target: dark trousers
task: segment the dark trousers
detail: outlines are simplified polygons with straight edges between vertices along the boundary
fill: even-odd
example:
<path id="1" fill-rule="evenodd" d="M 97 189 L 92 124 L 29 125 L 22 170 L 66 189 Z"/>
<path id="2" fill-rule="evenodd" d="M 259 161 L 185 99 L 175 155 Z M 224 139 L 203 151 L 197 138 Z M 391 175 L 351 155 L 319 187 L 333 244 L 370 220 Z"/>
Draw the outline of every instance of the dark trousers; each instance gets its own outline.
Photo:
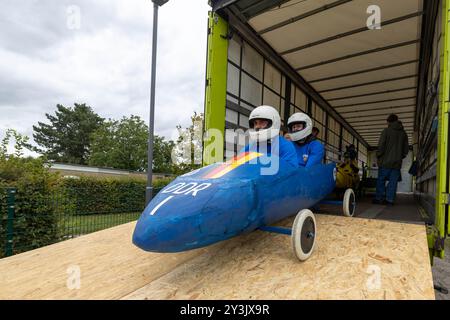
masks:
<path id="1" fill-rule="evenodd" d="M 396 194 L 397 189 L 398 181 L 400 177 L 400 169 L 395 169 L 381 168 L 380 166 L 378 173 L 377 185 L 376 190 L 376 199 L 380 201 L 384 199 L 384 195 L 386 194 L 386 201 L 394 202 Z M 385 184 L 386 180 L 390 180 L 387 185 L 387 189 Z"/>

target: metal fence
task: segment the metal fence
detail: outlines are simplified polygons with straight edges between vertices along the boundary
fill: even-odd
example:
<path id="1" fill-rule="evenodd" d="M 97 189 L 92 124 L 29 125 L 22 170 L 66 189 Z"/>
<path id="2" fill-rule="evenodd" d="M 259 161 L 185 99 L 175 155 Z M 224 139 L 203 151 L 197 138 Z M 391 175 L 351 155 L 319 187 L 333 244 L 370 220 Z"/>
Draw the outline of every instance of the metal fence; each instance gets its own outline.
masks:
<path id="1" fill-rule="evenodd" d="M 133 196 L 120 197 L 120 192 L 116 192 L 112 197 L 107 194 L 101 198 L 96 194 L 91 195 L 79 190 L 70 193 L 64 192 L 54 192 L 48 195 L 32 197 L 14 188 L 0 188 L 0 258 L 9 256 L 65 240 L 133 221 L 138 219 L 145 206 L 145 189 Z M 154 189 L 155 196 L 160 189 Z"/>

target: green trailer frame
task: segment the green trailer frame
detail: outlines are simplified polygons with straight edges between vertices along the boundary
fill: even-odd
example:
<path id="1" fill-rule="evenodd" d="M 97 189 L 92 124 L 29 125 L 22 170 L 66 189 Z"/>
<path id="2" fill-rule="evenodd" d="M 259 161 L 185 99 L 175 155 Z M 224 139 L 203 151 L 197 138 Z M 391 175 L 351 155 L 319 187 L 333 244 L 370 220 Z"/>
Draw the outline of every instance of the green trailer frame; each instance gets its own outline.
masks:
<path id="1" fill-rule="evenodd" d="M 206 75 L 206 84 L 204 114 L 204 132 L 209 134 L 204 135 L 203 165 L 214 163 L 223 159 L 223 148 L 214 148 L 217 144 L 216 137 L 224 137 L 225 127 L 227 72 L 228 40 L 226 36 L 228 33 L 228 23 L 216 13 L 210 12 L 208 22 L 207 62 Z"/>
<path id="2" fill-rule="evenodd" d="M 429 245 L 432 255 L 442 258 L 444 258 L 444 252 L 445 246 L 444 241 L 447 235 L 450 234 L 450 227 L 448 223 L 449 207 L 449 159 L 450 154 L 449 143 L 449 120 L 450 76 L 449 72 L 450 26 L 449 15 L 450 5 L 450 0 L 441 1 L 443 6 L 442 15 L 443 44 L 441 48 L 440 59 L 441 62 L 439 92 L 438 141 L 437 180 L 436 203 L 436 216 L 435 227 L 429 238 Z"/>

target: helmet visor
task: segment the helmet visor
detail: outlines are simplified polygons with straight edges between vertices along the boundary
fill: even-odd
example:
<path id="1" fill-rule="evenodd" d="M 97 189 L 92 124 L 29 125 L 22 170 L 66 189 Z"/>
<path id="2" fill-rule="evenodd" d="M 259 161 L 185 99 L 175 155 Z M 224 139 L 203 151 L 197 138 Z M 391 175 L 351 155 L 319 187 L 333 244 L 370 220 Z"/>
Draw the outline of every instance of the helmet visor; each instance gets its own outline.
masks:
<path id="1" fill-rule="evenodd" d="M 288 128 L 290 133 L 300 132 L 301 131 L 305 129 L 306 129 L 306 122 L 302 122 L 304 121 L 300 122 L 294 122 L 290 124 L 289 123 L 289 128 Z"/>
<path id="2" fill-rule="evenodd" d="M 250 128 L 256 131 L 267 129 L 271 127 L 272 125 L 272 121 L 268 119 L 260 118 L 254 118 L 256 119 L 251 119 L 249 120 L 249 124 Z"/>

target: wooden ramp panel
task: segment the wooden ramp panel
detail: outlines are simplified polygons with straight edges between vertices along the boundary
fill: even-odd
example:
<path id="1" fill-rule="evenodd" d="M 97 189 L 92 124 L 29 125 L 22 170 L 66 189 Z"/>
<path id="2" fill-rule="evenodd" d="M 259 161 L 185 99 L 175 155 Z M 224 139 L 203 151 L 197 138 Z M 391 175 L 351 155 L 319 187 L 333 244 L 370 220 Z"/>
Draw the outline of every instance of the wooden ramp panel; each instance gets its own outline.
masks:
<path id="1" fill-rule="evenodd" d="M 165 254 L 147 253 L 131 244 L 131 236 L 136 222 L 134 222 L 87 235 L 0 260 L 0 299 L 119 299 L 156 279 L 197 255 L 206 252 L 202 249 L 178 254 Z M 80 289 L 70 289 L 73 285 L 72 279 L 74 267 L 79 267 L 80 273 Z"/>
<path id="2" fill-rule="evenodd" d="M 318 226 L 318 237 L 316 250 L 308 261 L 301 263 L 294 257 L 289 236 L 257 231 L 204 249 L 177 254 L 157 254 L 140 251 L 131 244 L 131 235 L 134 227 L 133 223 L 85 236 L 16 256 L 0 260 L 0 299 L 172 299 L 435 299 L 424 226 L 355 218 L 351 219 L 337 216 L 316 215 Z M 67 288 L 67 268 L 71 265 L 79 265 L 81 269 L 81 288 L 73 290 Z M 290 218 L 281 224 L 289 226 L 294 218 Z"/>

